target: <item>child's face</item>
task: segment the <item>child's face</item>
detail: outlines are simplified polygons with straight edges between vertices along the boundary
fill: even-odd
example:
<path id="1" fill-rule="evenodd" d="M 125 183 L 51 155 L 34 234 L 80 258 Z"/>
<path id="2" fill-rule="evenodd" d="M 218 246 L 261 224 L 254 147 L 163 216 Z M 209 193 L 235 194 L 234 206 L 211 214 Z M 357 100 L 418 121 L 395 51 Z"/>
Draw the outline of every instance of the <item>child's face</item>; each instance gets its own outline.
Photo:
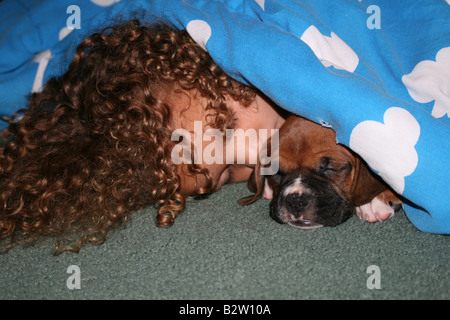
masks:
<path id="1" fill-rule="evenodd" d="M 201 149 L 203 155 L 206 149 L 212 150 L 212 148 L 216 150 L 223 148 L 224 152 L 224 157 L 223 161 L 217 161 L 212 164 L 201 163 L 200 166 L 207 169 L 211 176 L 213 192 L 219 190 L 225 183 L 230 182 L 247 181 L 253 169 L 254 163 L 251 159 L 256 159 L 259 153 L 261 147 L 266 140 L 257 135 L 257 143 L 252 145 L 245 143 L 245 152 L 235 150 L 234 155 L 234 164 L 230 164 L 229 159 L 225 161 L 227 139 L 218 139 L 212 138 L 210 142 L 202 140 L 201 146 L 196 145 L 193 147 Z M 285 120 L 278 112 L 278 108 L 273 104 L 258 94 L 250 106 L 244 106 L 239 102 L 229 98 L 226 99 L 227 106 L 234 114 L 234 129 L 242 129 L 245 131 L 249 129 L 255 129 L 258 134 L 258 129 L 266 129 L 268 133 L 267 138 L 271 133 L 271 129 L 279 129 Z M 181 113 L 174 109 L 174 117 L 173 121 L 174 129 L 181 128 L 188 130 L 191 134 L 191 141 L 194 141 L 194 121 L 202 121 L 204 134 L 205 130 L 205 115 L 204 107 L 207 103 L 206 99 L 202 97 L 198 94 L 190 97 L 186 95 L 180 94 L 173 105 L 175 105 L 183 110 L 189 105 L 190 107 Z M 186 164 L 181 164 L 178 171 L 181 179 L 181 185 L 180 192 L 185 195 L 191 195 L 195 193 L 196 188 L 206 186 L 206 178 L 201 174 L 187 174 L 188 170 Z M 239 163 L 243 162 L 246 164 L 237 164 L 239 159 Z M 176 118 L 175 114 L 180 114 Z"/>

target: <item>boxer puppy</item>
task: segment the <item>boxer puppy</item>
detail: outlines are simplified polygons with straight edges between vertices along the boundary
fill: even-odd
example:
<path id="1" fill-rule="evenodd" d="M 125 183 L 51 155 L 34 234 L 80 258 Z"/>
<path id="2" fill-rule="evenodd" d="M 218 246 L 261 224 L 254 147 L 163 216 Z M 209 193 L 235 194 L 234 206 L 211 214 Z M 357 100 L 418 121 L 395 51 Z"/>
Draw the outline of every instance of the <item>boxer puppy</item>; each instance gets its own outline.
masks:
<path id="1" fill-rule="evenodd" d="M 271 176 L 262 176 L 260 172 L 261 164 L 257 164 L 249 181 L 249 188 L 255 194 L 238 201 L 243 206 L 254 202 L 263 194 L 265 198 L 272 199 L 270 203 L 270 216 L 277 222 L 305 229 L 326 226 L 335 226 L 343 222 L 356 212 L 359 217 L 371 222 L 386 220 L 401 208 L 401 201 L 388 187 L 382 180 L 371 171 L 361 158 L 343 145 L 336 143 L 336 133 L 331 129 L 297 116 L 290 116 L 279 130 L 279 169 L 277 173 Z M 270 148 L 270 138 L 268 142 Z"/>

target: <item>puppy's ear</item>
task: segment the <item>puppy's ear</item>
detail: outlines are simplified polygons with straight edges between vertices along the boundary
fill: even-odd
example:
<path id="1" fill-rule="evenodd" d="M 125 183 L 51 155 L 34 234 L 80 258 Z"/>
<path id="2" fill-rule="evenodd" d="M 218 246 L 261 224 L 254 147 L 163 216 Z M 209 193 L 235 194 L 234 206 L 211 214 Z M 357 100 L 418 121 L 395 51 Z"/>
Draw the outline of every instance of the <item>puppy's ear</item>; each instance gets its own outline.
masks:
<path id="1" fill-rule="evenodd" d="M 248 187 L 254 194 L 250 196 L 245 197 L 239 200 L 238 199 L 238 204 L 242 205 L 246 205 L 250 204 L 254 202 L 260 198 L 262 194 L 264 186 L 264 178 L 265 177 L 260 174 L 260 164 L 258 161 L 258 163 L 255 167 L 249 179 L 248 183 Z"/>
<path id="2" fill-rule="evenodd" d="M 382 182 L 380 178 L 368 168 L 368 166 L 364 163 L 356 156 L 354 177 L 351 189 L 351 201 L 354 206 L 359 206 L 365 204 L 369 202 L 376 196 L 387 189 L 386 185 Z"/>
<path id="3" fill-rule="evenodd" d="M 257 186 L 256 178 L 255 173 L 255 168 L 252 172 L 248 181 L 248 187 L 251 192 L 256 193 L 258 189 Z"/>

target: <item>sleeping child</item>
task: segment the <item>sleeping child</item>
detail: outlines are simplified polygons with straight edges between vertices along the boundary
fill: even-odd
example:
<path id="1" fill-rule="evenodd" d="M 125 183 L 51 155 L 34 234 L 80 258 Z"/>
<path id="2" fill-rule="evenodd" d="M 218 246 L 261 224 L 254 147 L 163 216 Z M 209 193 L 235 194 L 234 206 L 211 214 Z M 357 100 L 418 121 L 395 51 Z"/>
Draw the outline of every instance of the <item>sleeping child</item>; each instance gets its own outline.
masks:
<path id="1" fill-rule="evenodd" d="M 20 120 L 13 118 L 7 132 L 12 138 L 0 155 L 0 233 L 6 250 L 16 243 L 27 245 L 44 236 L 57 237 L 56 253 L 69 249 L 77 251 L 85 241 L 97 243 L 104 241 L 108 230 L 125 222 L 132 211 L 154 203 L 158 208 L 157 225 L 168 228 L 185 205 L 185 195 L 199 195 L 216 191 L 226 182 L 247 180 L 252 170 L 251 163 L 232 164 L 228 162 L 208 164 L 198 163 L 175 165 L 171 159 L 171 152 L 176 142 L 171 137 L 174 129 L 183 128 L 192 133 L 194 121 L 202 121 L 204 131 L 207 127 L 217 129 L 224 134 L 228 128 L 278 129 L 284 121 L 283 112 L 259 92 L 230 78 L 212 61 L 211 57 L 182 30 L 177 30 L 167 24 L 157 23 L 146 26 L 135 20 L 106 29 L 87 38 L 77 48 L 75 56 L 66 73 L 47 82 L 42 92 L 30 95 L 28 108 Z M 263 141 L 247 148 L 246 153 L 257 153 Z M 60 244 L 73 241 L 77 244 L 66 247 Z M 206 148 L 209 143 L 203 143 L 201 148 Z"/>

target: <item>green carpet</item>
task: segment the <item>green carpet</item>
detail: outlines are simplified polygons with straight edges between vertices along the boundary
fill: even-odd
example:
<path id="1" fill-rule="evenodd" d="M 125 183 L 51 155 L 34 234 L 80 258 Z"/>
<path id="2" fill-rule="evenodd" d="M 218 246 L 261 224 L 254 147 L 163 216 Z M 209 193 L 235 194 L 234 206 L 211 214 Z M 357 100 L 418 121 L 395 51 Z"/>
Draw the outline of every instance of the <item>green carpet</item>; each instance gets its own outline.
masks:
<path id="1" fill-rule="evenodd" d="M 302 230 L 278 224 L 268 217 L 268 200 L 261 200 L 247 207 L 240 207 L 235 201 L 249 192 L 244 184 L 227 185 L 217 193 L 204 200 L 189 200 L 186 211 L 177 218 L 173 227 L 166 229 L 157 228 L 154 223 L 155 209 L 151 208 L 135 213 L 127 225 L 110 233 L 103 245 L 87 245 L 78 253 L 67 252 L 55 257 L 51 254 L 53 242 L 45 241 L 33 247 L 15 247 L 9 253 L 0 255 L 0 299 L 236 299 L 436 299 L 450 299 L 449 240 L 447 236 L 422 233 L 413 226 L 402 212 L 386 222 L 371 224 L 359 220 L 356 216 L 338 227 Z M 71 275 L 66 271 L 71 264 L 80 267 L 81 289 L 68 289 L 66 282 Z M 374 276 L 366 270 L 371 265 L 379 266 L 380 289 L 367 289 L 368 278 Z"/>

